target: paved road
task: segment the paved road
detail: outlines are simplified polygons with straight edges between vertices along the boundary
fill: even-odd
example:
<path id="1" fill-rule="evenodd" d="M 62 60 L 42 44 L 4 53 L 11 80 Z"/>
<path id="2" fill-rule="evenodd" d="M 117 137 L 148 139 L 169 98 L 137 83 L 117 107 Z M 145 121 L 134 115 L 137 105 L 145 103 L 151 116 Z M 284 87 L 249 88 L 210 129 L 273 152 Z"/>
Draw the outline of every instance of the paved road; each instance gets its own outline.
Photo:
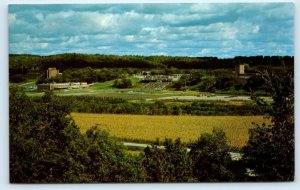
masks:
<path id="1" fill-rule="evenodd" d="M 140 143 L 128 142 L 124 142 L 122 143 L 126 146 L 138 147 L 145 148 L 149 146 L 150 147 L 152 146 L 149 144 Z M 240 160 L 242 158 L 242 154 L 237 152 L 229 152 L 230 155 L 232 160 Z M 162 148 L 163 150 L 164 146 L 160 146 L 157 148 Z M 187 148 L 187 151 L 190 152 L 190 150 L 191 149 Z"/>
<path id="2" fill-rule="evenodd" d="M 166 100 L 170 99 L 173 100 L 214 100 L 229 101 L 236 100 L 243 101 L 247 101 L 251 100 L 250 96 L 235 96 L 217 95 L 215 96 L 172 96 L 159 98 L 157 99 Z M 271 97 L 261 97 L 266 100 L 271 100 Z"/>
<path id="3" fill-rule="evenodd" d="M 151 95 L 153 94 L 150 95 L 155 97 L 154 98 L 148 99 L 145 100 L 189 100 L 191 101 L 196 100 L 225 101 L 237 100 L 242 101 L 247 101 L 251 100 L 250 96 L 240 96 L 222 95 L 208 96 L 204 95 L 200 96 L 189 96 L 181 95 L 177 96 L 172 93 L 162 93 L 164 94 L 159 94 Z M 58 92 L 57 95 L 62 96 L 72 96 L 93 95 L 102 95 L 109 96 L 117 94 L 121 96 L 123 95 L 116 91 L 112 91 L 103 93 L 105 91 L 90 90 L 92 91 L 77 91 L 67 90 L 62 92 Z M 128 91 L 123 94 L 135 96 L 133 95 L 138 95 L 142 97 L 143 97 L 144 94 L 146 98 L 148 94 L 142 91 Z M 272 101 L 271 97 L 260 97 L 263 99 L 267 101 Z M 34 84 L 34 82 L 31 82 L 20 85 L 21 86 L 25 86 L 30 84 Z M 163 95 L 163 97 L 159 96 L 156 97 L 156 95 Z M 29 94 L 32 95 L 36 95 L 34 94 Z M 170 94 L 170 96 L 166 95 Z"/>

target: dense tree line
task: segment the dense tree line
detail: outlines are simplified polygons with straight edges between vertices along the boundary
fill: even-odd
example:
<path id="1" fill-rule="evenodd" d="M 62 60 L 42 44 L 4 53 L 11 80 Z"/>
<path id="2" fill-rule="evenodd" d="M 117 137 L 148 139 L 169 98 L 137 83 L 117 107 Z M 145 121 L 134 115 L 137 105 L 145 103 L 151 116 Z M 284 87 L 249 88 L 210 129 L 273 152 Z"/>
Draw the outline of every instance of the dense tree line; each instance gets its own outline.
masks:
<path id="1" fill-rule="evenodd" d="M 69 68 L 83 68 L 88 66 L 94 68 L 125 68 L 129 67 L 134 68 L 148 68 L 165 67 L 159 63 L 155 63 L 147 60 L 142 56 L 128 56 L 106 55 L 98 55 L 100 54 L 92 55 L 82 54 L 70 53 L 72 54 L 67 54 L 53 55 L 45 57 L 42 61 L 41 66 L 45 69 L 49 67 L 56 67 L 62 70 Z"/>
<path id="2" fill-rule="evenodd" d="M 9 58 L 9 80 L 12 82 L 21 82 L 31 78 L 37 78 L 40 72 L 40 70 L 42 58 L 41 56 L 27 55 L 10 55 Z"/>
<path id="3" fill-rule="evenodd" d="M 258 91 L 261 93 L 259 94 L 268 95 L 267 88 L 262 78 L 258 75 L 254 74 L 245 78 L 246 77 L 240 77 L 233 72 L 229 72 L 226 70 L 219 69 L 217 70 L 212 70 L 208 71 L 202 70 L 191 70 L 188 75 L 183 75 L 179 80 L 173 83 L 172 87 L 176 90 L 194 90 L 202 92 L 225 92 L 235 94 L 246 94 L 250 95 L 254 91 Z"/>
<path id="4" fill-rule="evenodd" d="M 132 102 L 119 98 L 100 97 L 88 96 L 70 96 L 68 97 L 62 96 L 55 97 L 63 102 L 67 102 L 70 107 L 70 111 L 74 112 L 93 113 L 100 113 L 123 114 L 130 114 L 153 115 L 263 115 L 266 111 L 263 106 L 257 105 L 253 103 L 249 103 L 242 106 L 236 105 L 228 105 L 226 102 L 218 101 L 213 102 L 209 101 L 181 102 L 180 104 L 176 103 L 165 103 L 161 101 L 157 101 L 153 103 L 149 103 L 143 102 L 140 103 L 136 102 Z M 42 98 L 34 97 L 31 99 L 35 102 L 40 102 Z"/>
<path id="5" fill-rule="evenodd" d="M 294 62 L 294 57 L 288 56 L 255 56 L 249 57 L 241 56 L 233 58 L 225 58 L 221 59 L 214 57 L 183 57 L 161 56 L 134 56 L 126 55 L 128 56 L 107 55 L 93 54 L 95 55 L 72 53 L 65 53 L 67 54 L 62 54 L 46 56 L 24 55 L 9 55 L 9 65 L 10 81 L 17 82 L 25 80 L 29 73 L 35 73 L 42 74 L 50 67 L 55 67 L 61 71 L 73 68 L 83 68 L 87 67 L 96 68 L 134 68 L 145 69 L 162 68 L 193 69 L 234 69 L 235 65 L 241 63 L 249 65 L 250 67 L 263 66 L 273 67 L 276 66 L 281 66 L 282 61 L 288 66 L 293 66 Z"/>
<path id="6" fill-rule="evenodd" d="M 38 78 L 36 82 L 38 84 L 45 83 L 58 82 L 56 83 L 67 82 L 88 82 L 86 83 L 103 82 L 113 80 L 126 77 L 127 75 L 131 75 L 135 72 L 137 72 L 133 69 L 129 68 L 111 68 L 93 69 L 90 67 L 85 67 L 87 68 L 73 69 L 68 69 L 62 72 L 62 74 L 55 77 L 49 78 L 46 77 L 46 73 L 45 73 Z"/>
<path id="7" fill-rule="evenodd" d="M 251 66 L 265 66 L 263 65 L 281 66 L 283 62 L 284 64 L 285 62 L 286 66 L 290 66 L 294 64 L 294 57 L 292 56 L 265 56 L 259 55 L 261 56 L 238 56 L 234 57 L 235 62 L 240 63 L 245 63 Z"/>

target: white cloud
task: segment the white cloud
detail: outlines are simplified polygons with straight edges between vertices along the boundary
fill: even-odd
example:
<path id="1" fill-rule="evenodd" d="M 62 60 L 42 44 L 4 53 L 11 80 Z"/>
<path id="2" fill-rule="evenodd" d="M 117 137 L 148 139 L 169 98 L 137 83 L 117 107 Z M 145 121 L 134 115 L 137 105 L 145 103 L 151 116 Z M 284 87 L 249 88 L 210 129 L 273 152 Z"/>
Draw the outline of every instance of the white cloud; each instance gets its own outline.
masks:
<path id="1" fill-rule="evenodd" d="M 211 13 L 213 10 L 214 4 L 208 4 L 202 3 L 204 4 L 194 4 L 190 7 L 190 11 L 192 12 L 199 13 Z"/>
<path id="2" fill-rule="evenodd" d="M 259 25 L 255 25 L 252 31 L 254 33 L 258 33 L 260 28 L 260 26 Z"/>
<path id="3" fill-rule="evenodd" d="M 291 4 L 272 4 L 179 4 L 166 6 L 159 9 L 160 5 L 151 6 L 146 4 L 135 6 L 116 5 L 98 10 L 91 6 L 80 9 L 81 5 L 74 6 L 70 5 L 61 5 L 68 7 L 58 11 L 44 9 L 35 8 L 34 11 L 29 11 L 24 8 L 16 11 L 10 11 L 8 16 L 10 32 L 10 53 L 18 52 L 29 53 L 34 52 L 43 54 L 53 52 L 82 52 L 116 54 L 158 54 L 162 52 L 170 55 L 205 56 L 223 56 L 236 55 L 284 53 L 293 54 L 293 13 Z M 159 8 L 154 10 L 155 6 Z"/>
<path id="4" fill-rule="evenodd" d="M 16 21 L 16 14 L 10 14 L 12 13 L 8 14 L 8 20 L 10 25 L 14 24 Z"/>
<path id="5" fill-rule="evenodd" d="M 108 50 L 112 48 L 111 46 L 99 46 L 97 47 L 96 48 L 96 49 L 101 50 Z"/>
<path id="6" fill-rule="evenodd" d="M 136 37 L 133 35 L 127 35 L 124 37 L 127 42 L 131 42 L 135 41 Z"/>
<path id="7" fill-rule="evenodd" d="M 62 21 L 62 19 L 66 19 L 71 17 L 74 16 L 75 12 L 71 11 L 65 12 L 61 11 L 63 12 L 57 12 L 48 14 L 46 17 L 47 21 Z"/>
<path id="8" fill-rule="evenodd" d="M 198 55 L 203 56 L 213 53 L 214 49 L 213 49 L 203 48 L 205 49 L 201 49 L 198 53 Z"/>
<path id="9" fill-rule="evenodd" d="M 35 15 L 35 18 L 40 21 L 43 21 L 44 19 L 44 15 L 41 13 L 39 13 Z"/>
<path id="10" fill-rule="evenodd" d="M 49 44 L 47 43 L 39 43 L 36 45 L 40 48 L 47 48 Z"/>
<path id="11" fill-rule="evenodd" d="M 15 26 L 26 24 L 24 21 L 18 18 L 17 19 L 17 14 L 13 13 L 9 13 L 8 15 L 8 19 L 9 27 L 17 27 Z"/>

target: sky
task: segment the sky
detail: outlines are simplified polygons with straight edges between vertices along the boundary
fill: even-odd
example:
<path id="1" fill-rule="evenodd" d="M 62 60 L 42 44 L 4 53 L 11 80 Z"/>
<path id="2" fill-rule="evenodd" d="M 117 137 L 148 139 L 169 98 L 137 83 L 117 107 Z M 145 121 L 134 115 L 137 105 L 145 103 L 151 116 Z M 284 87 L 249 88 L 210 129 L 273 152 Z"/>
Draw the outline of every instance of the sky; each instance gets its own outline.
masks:
<path id="1" fill-rule="evenodd" d="M 219 4 L 215 3 L 205 4 L 92 4 L 28 5 L 10 5 L 8 14 L 9 30 L 9 54 L 24 54 L 47 55 L 66 53 L 129 55 L 160 55 L 201 57 L 210 56 L 225 58 L 237 56 L 274 55 L 284 56 L 289 55 L 294 56 L 294 5 L 290 3 L 227 3 Z"/>

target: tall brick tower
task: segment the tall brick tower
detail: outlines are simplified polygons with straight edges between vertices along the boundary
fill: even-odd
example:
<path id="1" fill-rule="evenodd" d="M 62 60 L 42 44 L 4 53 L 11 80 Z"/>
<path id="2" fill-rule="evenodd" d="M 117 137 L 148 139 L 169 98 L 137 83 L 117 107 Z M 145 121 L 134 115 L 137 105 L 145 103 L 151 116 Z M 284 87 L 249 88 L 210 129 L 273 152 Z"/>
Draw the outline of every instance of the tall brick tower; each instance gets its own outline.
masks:
<path id="1" fill-rule="evenodd" d="M 240 65 L 236 65 L 235 70 L 236 68 L 236 73 L 239 75 L 244 75 L 245 73 L 245 65 L 243 64 L 238 64 Z"/>
<path id="2" fill-rule="evenodd" d="M 47 78 L 55 77 L 59 72 L 56 68 L 48 68 L 47 71 Z"/>

